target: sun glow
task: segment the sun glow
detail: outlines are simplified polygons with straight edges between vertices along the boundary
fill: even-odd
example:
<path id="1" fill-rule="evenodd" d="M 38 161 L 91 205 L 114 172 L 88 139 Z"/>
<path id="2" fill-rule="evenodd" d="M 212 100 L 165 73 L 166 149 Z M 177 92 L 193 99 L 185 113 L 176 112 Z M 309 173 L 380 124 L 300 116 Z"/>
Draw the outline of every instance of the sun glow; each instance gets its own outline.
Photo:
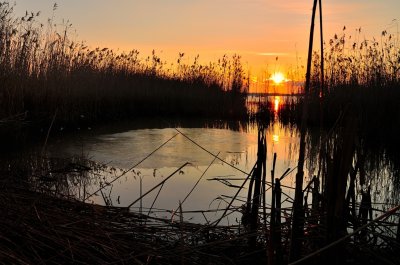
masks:
<path id="1" fill-rule="evenodd" d="M 282 82 L 286 80 L 284 76 L 281 72 L 277 72 L 273 74 L 270 79 L 276 84 L 281 84 Z"/>

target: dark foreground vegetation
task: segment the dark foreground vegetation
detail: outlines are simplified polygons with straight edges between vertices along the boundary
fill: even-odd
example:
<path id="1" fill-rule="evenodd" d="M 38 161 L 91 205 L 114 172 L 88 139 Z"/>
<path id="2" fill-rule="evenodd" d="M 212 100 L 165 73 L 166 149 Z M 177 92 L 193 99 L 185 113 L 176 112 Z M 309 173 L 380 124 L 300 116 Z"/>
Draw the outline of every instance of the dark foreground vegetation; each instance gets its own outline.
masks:
<path id="1" fill-rule="evenodd" d="M 167 220 L 154 218 L 130 212 L 123 208 L 99 206 L 63 199 L 59 199 L 17 188 L 8 188 L 2 191 L 0 198 L 1 213 L 0 226 L 0 255 L 2 264 L 177 264 L 181 263 L 190 264 L 228 264 L 234 261 L 244 264 L 248 264 L 249 258 L 245 256 L 240 238 L 235 239 L 231 237 L 236 233 L 234 227 L 205 227 L 188 223 L 171 223 Z"/>

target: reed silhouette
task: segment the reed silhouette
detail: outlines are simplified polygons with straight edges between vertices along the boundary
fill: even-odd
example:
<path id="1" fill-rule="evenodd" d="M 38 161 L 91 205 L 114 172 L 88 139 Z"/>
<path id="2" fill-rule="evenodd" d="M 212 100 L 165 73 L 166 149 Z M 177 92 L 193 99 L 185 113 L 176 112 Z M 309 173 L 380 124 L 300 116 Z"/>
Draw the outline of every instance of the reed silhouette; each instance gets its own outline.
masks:
<path id="1" fill-rule="evenodd" d="M 15 17 L 12 5 L 4 1 L 0 3 L 0 120 L 2 125 L 21 120 L 49 123 L 55 115 L 55 124 L 76 125 L 84 120 L 88 122 L 145 116 L 161 116 L 231 118 L 240 118 L 246 116 L 247 112 L 245 102 L 248 85 L 241 63 L 241 58 L 237 55 L 230 57 L 224 56 L 218 62 L 200 65 L 198 55 L 191 64 L 183 64 L 184 53 L 180 53 L 176 64 L 169 65 L 153 50 L 151 55 L 143 58 L 138 50 L 119 53 L 107 48 L 89 48 L 82 42 L 75 41 L 69 36 L 73 26 L 67 21 L 61 27 L 56 25 L 54 15 L 45 26 L 39 22 L 40 13 L 27 13 L 22 17 Z M 53 12 L 58 8 L 54 5 Z"/>

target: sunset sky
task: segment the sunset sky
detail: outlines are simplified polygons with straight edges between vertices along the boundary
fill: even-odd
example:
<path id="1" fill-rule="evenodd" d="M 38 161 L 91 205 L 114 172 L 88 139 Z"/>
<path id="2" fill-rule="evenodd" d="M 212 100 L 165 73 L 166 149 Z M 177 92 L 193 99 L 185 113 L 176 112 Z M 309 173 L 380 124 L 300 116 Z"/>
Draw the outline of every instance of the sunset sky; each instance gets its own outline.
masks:
<path id="1" fill-rule="evenodd" d="M 266 71 L 270 73 L 277 71 L 286 72 L 305 65 L 312 5 L 313 0 L 288 0 L 284 1 L 262 0 L 122 0 L 115 1 L 105 0 L 57 0 L 58 7 L 55 13 L 56 21 L 61 25 L 62 19 L 70 20 L 76 33 L 73 38 L 84 41 L 93 48 L 98 47 L 106 47 L 121 51 L 138 49 L 145 58 L 154 49 L 165 60 L 175 62 L 178 57 L 178 52 L 184 52 L 188 63 L 192 62 L 195 55 L 199 54 L 201 62 L 215 61 L 224 54 L 241 54 L 243 63 L 253 76 L 259 76 Z M 381 32 L 386 29 L 394 34 L 399 30 L 400 14 L 400 0 L 325 0 L 323 4 L 325 40 L 342 31 L 343 25 L 347 26 L 347 34 L 355 34 L 355 29 L 361 27 L 363 38 L 379 37 Z M 24 15 L 25 11 L 41 11 L 43 21 L 52 16 L 52 8 L 55 1 L 45 0 L 16 0 L 16 15 Z"/>

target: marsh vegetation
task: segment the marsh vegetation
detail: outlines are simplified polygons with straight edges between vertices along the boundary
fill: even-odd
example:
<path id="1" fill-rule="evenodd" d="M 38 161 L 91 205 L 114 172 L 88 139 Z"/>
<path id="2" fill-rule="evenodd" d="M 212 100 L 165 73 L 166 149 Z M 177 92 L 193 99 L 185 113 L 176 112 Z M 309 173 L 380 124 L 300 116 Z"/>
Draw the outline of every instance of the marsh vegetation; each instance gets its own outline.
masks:
<path id="1" fill-rule="evenodd" d="M 44 26 L 38 18 L 40 14 L 27 12 L 24 17 L 15 17 L 12 4 L 0 1 L 0 128 L 3 141 L 7 142 L 13 137 L 19 141 L 22 131 L 29 137 L 34 130 L 42 128 L 39 144 L 32 143 L 30 150 L 1 153 L 1 216 L 2 256 L 11 263 L 107 262 L 149 264 L 201 263 L 205 261 L 216 264 L 249 263 L 285 264 L 290 262 L 308 264 L 371 264 L 378 262 L 397 263 L 400 238 L 400 224 L 397 210 L 400 173 L 399 139 L 400 109 L 400 36 L 384 30 L 377 40 L 362 40 L 361 28 L 351 37 L 345 29 L 321 46 L 322 51 L 312 53 L 305 94 L 282 97 L 276 104 L 276 98 L 267 96 L 248 100 L 249 79 L 238 55 L 224 56 L 215 63 L 201 64 L 196 56 L 191 64 L 184 63 L 185 53 L 179 53 L 174 64 L 167 63 L 154 51 L 146 58 L 137 49 L 122 54 L 106 48 L 90 48 L 71 37 L 72 26 L 68 21 L 58 26 L 53 15 Z M 55 132 L 84 128 L 119 120 L 129 120 L 136 125 L 108 133 L 80 134 L 67 143 L 68 133 L 54 137 Z M 225 187 L 212 199 L 208 209 L 186 209 L 185 201 L 197 188 L 206 198 L 206 191 L 216 187 L 215 183 Z M 182 175 L 182 182 L 177 182 L 166 196 L 183 195 L 162 209 L 153 207 L 174 175 Z M 122 188 L 133 187 L 126 193 L 136 196 L 120 204 Z M 212 174 L 205 189 L 197 185 L 210 168 Z M 138 117 L 148 121 L 155 117 L 164 121 L 162 126 L 144 122 L 138 125 Z M 279 141 L 289 143 L 284 147 L 287 163 L 280 161 Z M 188 179 L 201 171 L 201 178 L 189 189 Z M 198 224 L 189 223 L 191 213 L 205 219 Z M 110 160 L 125 160 L 120 169 Z M 142 189 L 156 191 L 150 199 Z M 161 156 L 153 155 L 162 149 L 167 149 Z M 176 137 L 176 146 L 167 146 Z M 218 208 L 210 208 L 213 202 L 218 202 Z M 191 123 L 206 118 L 200 125 Z M 172 125 L 164 120 L 177 119 Z M 340 257 L 334 255 L 338 251 L 344 254 Z M 24 132 L 23 127 L 34 128 Z M 148 166 L 138 167 L 144 161 Z"/>
<path id="2" fill-rule="evenodd" d="M 198 55 L 191 64 L 184 64 L 184 53 L 180 53 L 173 65 L 169 65 L 153 51 L 151 55 L 143 58 L 139 51 L 135 50 L 124 53 L 117 53 L 107 48 L 90 48 L 82 42 L 73 40 L 72 25 L 67 20 L 60 25 L 55 22 L 54 15 L 44 26 L 38 19 L 40 13 L 28 13 L 23 17 L 15 17 L 12 4 L 6 2 L 0 2 L 0 87 L 0 120 L 3 124 L 15 120 L 21 120 L 37 122 L 49 122 L 56 115 L 55 123 L 65 126 L 78 123 L 83 119 L 90 122 L 155 115 L 168 117 L 243 118 L 246 114 L 245 101 L 248 85 L 238 54 L 231 57 L 225 56 L 216 63 L 200 65 Z M 56 11 L 56 4 L 52 12 Z"/>

